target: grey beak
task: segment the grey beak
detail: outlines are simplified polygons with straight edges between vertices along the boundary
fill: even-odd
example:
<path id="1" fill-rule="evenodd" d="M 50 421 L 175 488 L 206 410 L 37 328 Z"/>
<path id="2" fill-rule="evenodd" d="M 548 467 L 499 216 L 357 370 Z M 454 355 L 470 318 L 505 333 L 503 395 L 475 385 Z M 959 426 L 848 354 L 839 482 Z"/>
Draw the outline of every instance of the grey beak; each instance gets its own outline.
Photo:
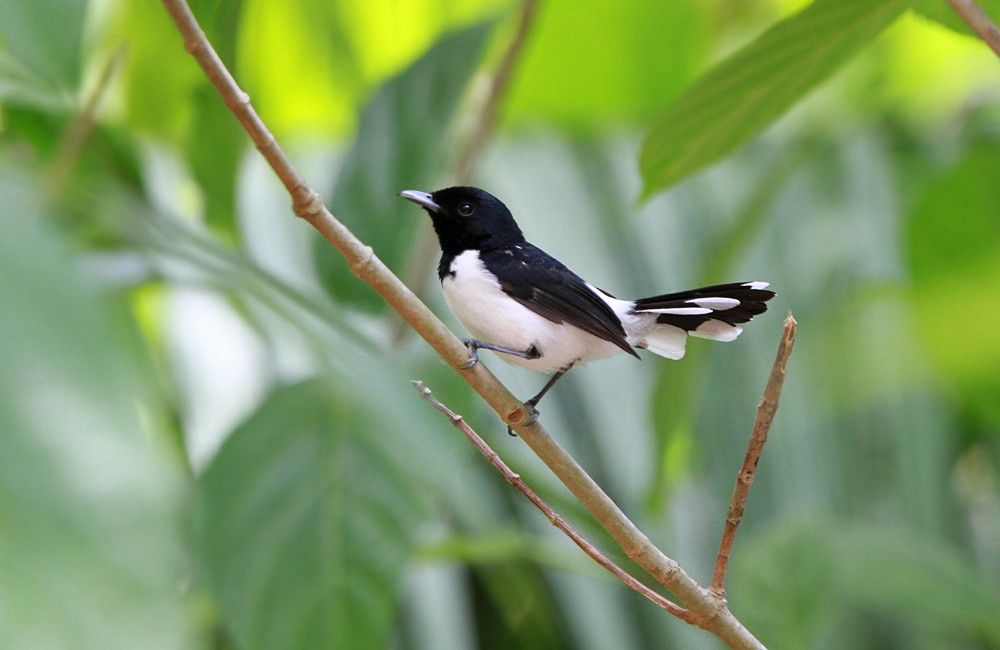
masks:
<path id="1" fill-rule="evenodd" d="M 434 202 L 431 195 L 425 192 L 414 190 L 404 190 L 398 195 L 421 206 L 432 212 L 440 212 L 441 209 L 439 205 Z"/>

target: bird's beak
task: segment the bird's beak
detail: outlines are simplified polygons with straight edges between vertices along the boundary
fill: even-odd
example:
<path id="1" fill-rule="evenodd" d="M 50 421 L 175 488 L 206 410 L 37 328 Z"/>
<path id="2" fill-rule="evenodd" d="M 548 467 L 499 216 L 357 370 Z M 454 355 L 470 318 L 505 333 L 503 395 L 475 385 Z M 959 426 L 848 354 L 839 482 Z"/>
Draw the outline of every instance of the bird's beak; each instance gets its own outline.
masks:
<path id="1" fill-rule="evenodd" d="M 432 212 L 436 213 L 441 211 L 440 206 L 434 202 L 431 194 L 424 192 L 413 190 L 404 190 L 398 195 L 417 204 Z"/>

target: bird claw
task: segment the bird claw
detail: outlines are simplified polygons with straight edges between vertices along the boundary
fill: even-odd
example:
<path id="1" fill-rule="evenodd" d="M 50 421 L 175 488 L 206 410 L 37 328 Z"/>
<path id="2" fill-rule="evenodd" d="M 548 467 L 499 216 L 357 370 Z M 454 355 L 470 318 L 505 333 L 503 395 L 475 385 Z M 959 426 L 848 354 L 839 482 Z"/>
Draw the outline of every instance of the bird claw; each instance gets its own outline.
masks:
<path id="1" fill-rule="evenodd" d="M 459 370 L 467 370 L 472 368 L 479 361 L 478 356 L 478 342 L 474 339 L 463 339 L 462 341 L 466 346 L 469 349 L 470 355 L 466 363 L 459 366 Z"/>

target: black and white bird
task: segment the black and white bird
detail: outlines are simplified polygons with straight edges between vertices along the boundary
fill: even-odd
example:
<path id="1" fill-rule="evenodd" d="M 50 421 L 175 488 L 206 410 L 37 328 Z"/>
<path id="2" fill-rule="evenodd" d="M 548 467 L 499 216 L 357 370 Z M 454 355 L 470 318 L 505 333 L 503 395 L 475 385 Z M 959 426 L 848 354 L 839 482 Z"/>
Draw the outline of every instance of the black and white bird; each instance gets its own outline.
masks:
<path id="1" fill-rule="evenodd" d="M 421 206 L 429 213 L 443 253 L 437 270 L 449 308 L 475 338 L 463 340 L 471 352 L 467 368 L 477 363 L 479 349 L 494 350 L 506 361 L 533 370 L 555 374 L 537 395 L 524 403 L 533 411 L 544 394 L 574 365 L 624 353 L 638 357 L 636 347 L 670 359 L 682 359 L 688 335 L 718 341 L 733 341 L 741 332 L 739 325 L 766 311 L 766 302 L 776 295 L 765 282 L 730 283 L 634 300 L 621 300 L 587 282 L 556 259 L 527 241 L 508 208 L 490 193 L 476 187 L 452 187 L 429 193 L 407 189 L 399 195 Z"/>

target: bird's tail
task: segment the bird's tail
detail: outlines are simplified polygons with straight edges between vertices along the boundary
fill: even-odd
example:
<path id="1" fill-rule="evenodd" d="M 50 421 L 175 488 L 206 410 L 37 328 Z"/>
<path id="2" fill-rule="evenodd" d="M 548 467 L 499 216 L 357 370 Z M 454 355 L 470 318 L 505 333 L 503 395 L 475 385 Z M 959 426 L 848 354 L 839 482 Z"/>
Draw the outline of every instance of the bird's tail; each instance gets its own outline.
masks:
<path id="1" fill-rule="evenodd" d="M 710 286 L 697 289 L 635 300 L 632 313 L 656 315 L 655 324 L 645 331 L 636 345 L 668 358 L 679 359 L 684 355 L 687 335 L 719 341 L 732 341 L 743 331 L 739 324 L 750 321 L 753 317 L 767 310 L 766 302 L 774 297 L 775 293 L 765 288 L 769 285 L 764 282 L 745 282 Z"/>

